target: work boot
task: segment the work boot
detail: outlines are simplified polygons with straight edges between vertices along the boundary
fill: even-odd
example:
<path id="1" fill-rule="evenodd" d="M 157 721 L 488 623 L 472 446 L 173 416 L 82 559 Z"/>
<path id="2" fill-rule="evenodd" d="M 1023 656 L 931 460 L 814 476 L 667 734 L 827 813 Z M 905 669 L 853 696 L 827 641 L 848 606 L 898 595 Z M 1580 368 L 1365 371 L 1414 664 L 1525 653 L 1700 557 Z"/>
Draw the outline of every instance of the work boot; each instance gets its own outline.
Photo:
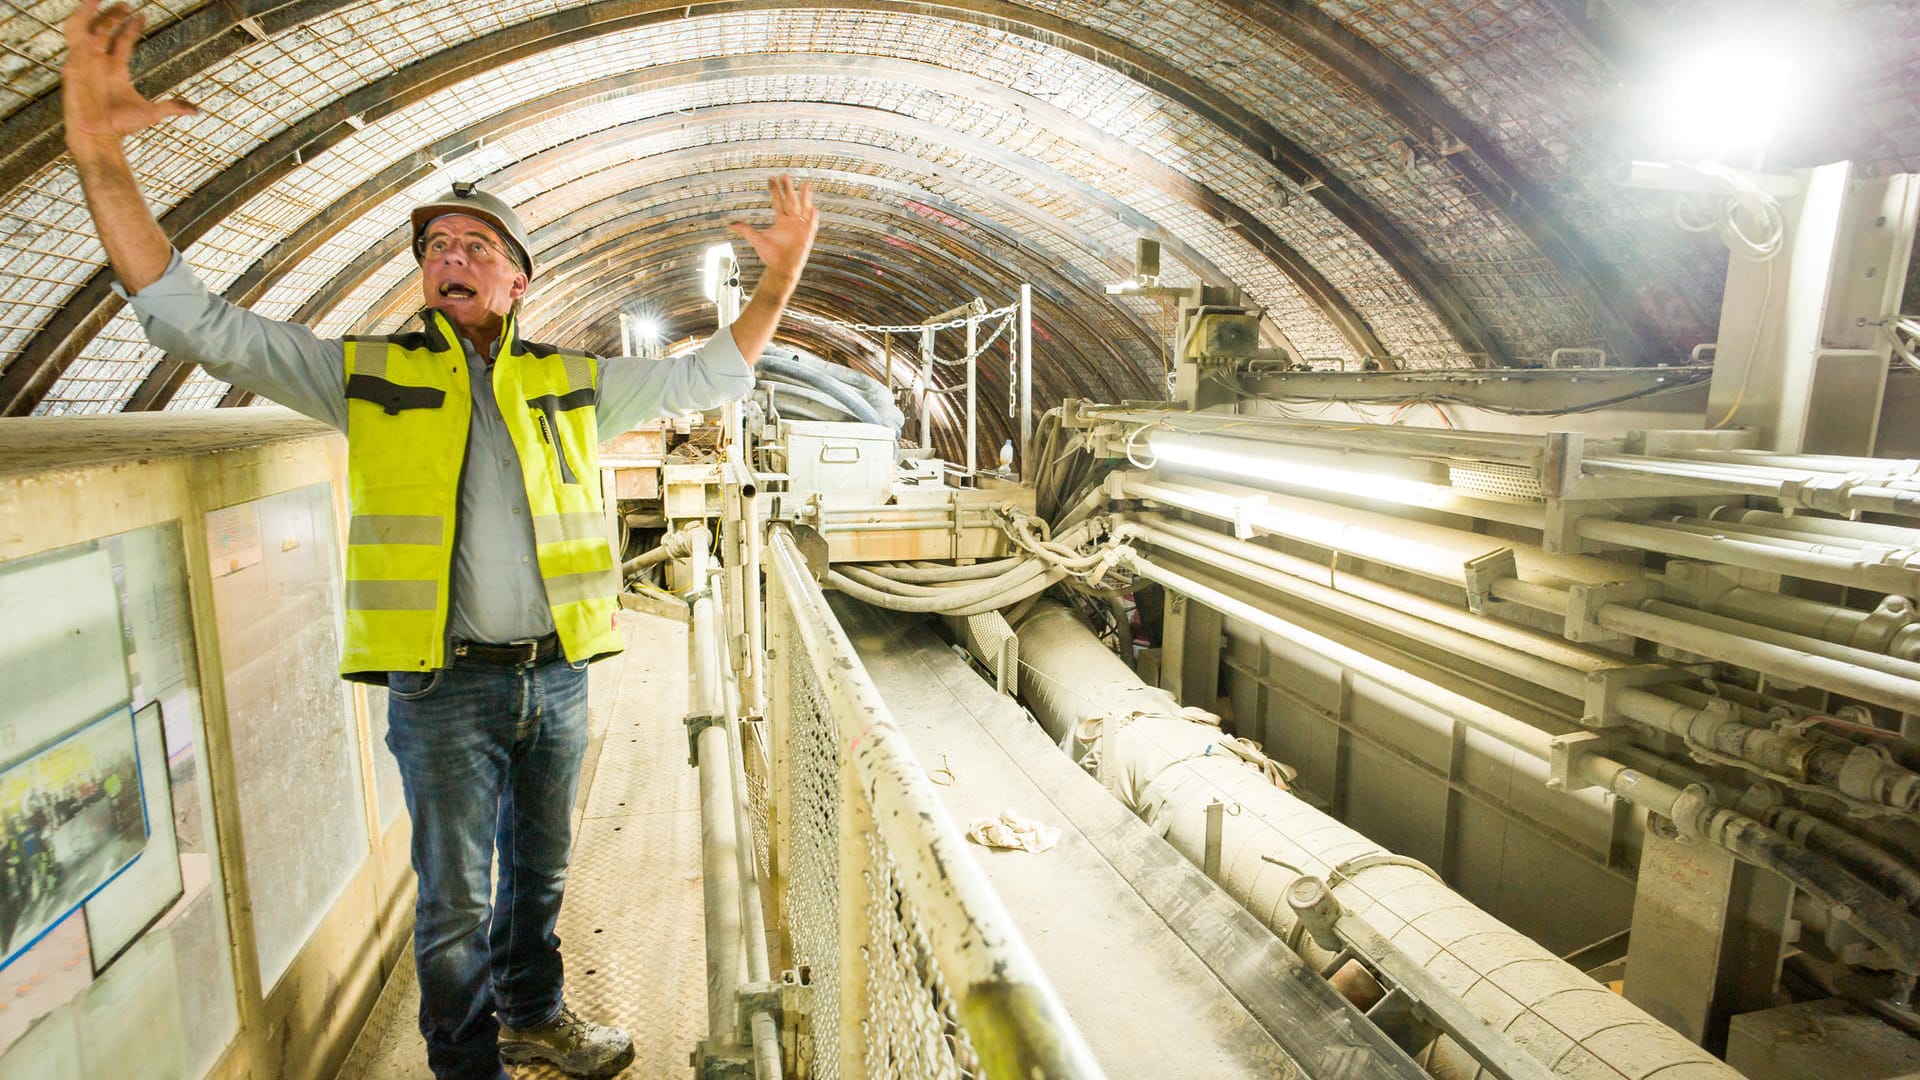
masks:
<path id="1" fill-rule="evenodd" d="M 634 1047 L 630 1037 L 624 1030 L 587 1021 L 563 1004 L 559 1013 L 547 1023 L 522 1031 L 502 1026 L 498 1038 L 500 1058 L 508 1064 L 524 1064 L 537 1061 L 549 1063 L 568 1076 L 591 1080 L 612 1077 L 628 1066 L 634 1059 Z"/>

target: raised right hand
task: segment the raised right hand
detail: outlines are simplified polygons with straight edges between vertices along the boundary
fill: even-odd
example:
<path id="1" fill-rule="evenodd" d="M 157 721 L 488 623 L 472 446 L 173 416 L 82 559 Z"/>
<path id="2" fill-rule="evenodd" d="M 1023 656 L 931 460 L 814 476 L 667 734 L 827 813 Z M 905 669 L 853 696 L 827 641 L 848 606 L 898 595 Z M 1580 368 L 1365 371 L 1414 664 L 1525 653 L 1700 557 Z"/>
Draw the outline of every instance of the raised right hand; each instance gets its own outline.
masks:
<path id="1" fill-rule="evenodd" d="M 109 145 L 117 147 L 123 138 L 167 118 L 194 115 L 199 109 L 179 99 L 151 102 L 134 87 L 128 61 L 146 22 L 119 1 L 101 9 L 99 0 L 83 0 L 63 25 L 68 52 L 62 71 L 63 111 L 68 147 L 76 152 Z"/>

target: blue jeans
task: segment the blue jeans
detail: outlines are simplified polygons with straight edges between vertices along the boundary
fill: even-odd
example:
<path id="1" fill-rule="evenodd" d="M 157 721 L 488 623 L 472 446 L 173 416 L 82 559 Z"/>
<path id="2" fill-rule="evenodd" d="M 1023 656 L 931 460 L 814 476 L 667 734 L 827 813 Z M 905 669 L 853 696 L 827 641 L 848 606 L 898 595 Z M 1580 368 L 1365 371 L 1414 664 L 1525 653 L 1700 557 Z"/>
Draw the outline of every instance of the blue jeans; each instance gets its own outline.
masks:
<path id="1" fill-rule="evenodd" d="M 436 1080 L 506 1080 L 497 1049 L 498 1027 L 529 1028 L 550 1020 L 562 1006 L 562 965 L 556 928 L 570 852 L 571 815 L 588 734 L 587 667 L 560 660 L 518 669 L 460 662 L 430 673 L 398 672 L 390 674 L 388 745 L 398 760 L 413 828 L 412 862 L 418 881 L 414 945 L 421 994 L 420 1025 Z M 497 886 L 489 902 L 489 877 L 496 848 L 499 856 Z"/>

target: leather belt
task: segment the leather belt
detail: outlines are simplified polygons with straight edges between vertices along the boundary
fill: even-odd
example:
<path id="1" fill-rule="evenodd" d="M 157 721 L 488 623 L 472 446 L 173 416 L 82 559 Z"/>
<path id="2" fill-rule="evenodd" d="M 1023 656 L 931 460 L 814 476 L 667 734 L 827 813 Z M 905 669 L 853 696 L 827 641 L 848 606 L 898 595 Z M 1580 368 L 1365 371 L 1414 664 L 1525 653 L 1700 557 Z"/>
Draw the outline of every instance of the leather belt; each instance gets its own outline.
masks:
<path id="1" fill-rule="evenodd" d="M 558 635 L 554 633 L 537 639 L 527 639 L 503 643 L 484 643 L 453 639 L 451 653 L 455 659 L 488 666 L 521 667 L 544 663 L 562 655 Z"/>

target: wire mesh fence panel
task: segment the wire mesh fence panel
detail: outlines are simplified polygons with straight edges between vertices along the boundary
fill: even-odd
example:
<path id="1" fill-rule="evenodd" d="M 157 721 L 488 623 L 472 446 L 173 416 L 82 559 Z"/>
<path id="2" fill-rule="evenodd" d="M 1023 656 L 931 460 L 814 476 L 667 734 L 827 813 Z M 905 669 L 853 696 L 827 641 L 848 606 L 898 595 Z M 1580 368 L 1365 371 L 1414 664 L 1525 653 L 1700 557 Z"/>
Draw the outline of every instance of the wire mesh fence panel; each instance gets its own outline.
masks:
<path id="1" fill-rule="evenodd" d="M 740 725 L 741 759 L 747 787 L 747 799 L 757 880 L 763 884 L 771 880 L 770 756 L 766 720 L 742 720 Z"/>
<path id="2" fill-rule="evenodd" d="M 1093 1077 L 1104 1075 L 996 895 L 964 849 L 965 840 L 950 818 L 788 533 L 777 527 L 772 534 L 765 610 L 770 651 L 767 818 L 774 841 L 769 860 L 777 934 L 793 968 L 809 971 L 811 988 L 791 1016 L 798 1074 L 810 1077 L 850 1075 L 966 1080 L 987 1075 Z"/>
<path id="3" fill-rule="evenodd" d="M 934 959 L 913 905 L 897 888 L 893 863 L 877 833 L 867 834 L 869 865 L 864 876 L 868 887 L 868 1017 L 863 1031 L 867 1077 L 973 1078 L 981 1075 L 978 1062 L 940 969 Z"/>
<path id="4" fill-rule="evenodd" d="M 789 871 L 784 907 L 790 954 L 796 967 L 810 968 L 812 981 L 805 1024 L 799 1033 L 799 1063 L 804 1075 L 826 1078 L 839 1077 L 841 943 L 839 939 L 839 776 L 842 768 L 834 726 L 802 651 L 787 648 L 787 777 L 790 788 Z M 792 620 L 790 610 L 768 611 L 769 620 Z"/>
<path id="5" fill-rule="evenodd" d="M 898 870 L 880 833 L 865 825 L 868 807 L 852 766 L 839 752 L 844 739 L 816 675 L 816 663 L 790 629 L 794 614 L 770 590 L 767 616 L 775 638 L 784 642 L 784 692 L 780 706 L 785 723 L 790 851 L 779 853 L 788 869 L 784 902 L 789 953 L 795 965 L 810 968 L 812 991 L 797 1043 L 803 1076 L 839 1077 L 842 1062 L 859 1062 L 863 1076 L 969 1080 L 984 1074 L 912 900 L 901 891 Z M 847 924 L 838 909 L 844 901 L 863 905 L 865 933 L 857 940 L 840 940 Z M 863 835 L 842 836 L 842 826 L 857 819 Z M 849 961 L 863 974 L 857 986 L 846 977 Z M 764 831 L 766 810 L 756 810 L 756 829 Z M 751 777 L 756 754 L 746 754 Z"/>

